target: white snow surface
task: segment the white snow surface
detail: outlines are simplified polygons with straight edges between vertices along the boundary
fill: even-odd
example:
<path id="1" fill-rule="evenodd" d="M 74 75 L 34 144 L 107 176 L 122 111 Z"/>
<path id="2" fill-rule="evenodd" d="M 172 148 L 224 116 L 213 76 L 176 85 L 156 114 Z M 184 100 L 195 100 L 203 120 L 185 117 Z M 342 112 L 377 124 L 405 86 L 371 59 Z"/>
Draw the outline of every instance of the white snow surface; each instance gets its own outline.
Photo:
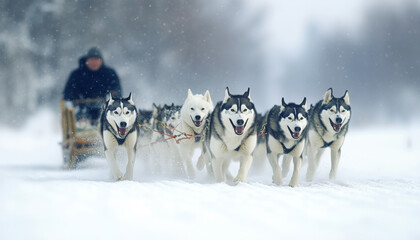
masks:
<path id="1" fill-rule="evenodd" d="M 314 182 L 305 182 L 306 164 L 302 168 L 300 185 L 295 188 L 287 187 L 290 175 L 286 177 L 283 186 L 276 186 L 271 183 L 271 168 L 266 164 L 261 171 L 252 171 L 248 177 L 248 183 L 232 186 L 224 183 L 215 184 L 205 171 L 198 172 L 195 180 L 173 179 L 163 175 L 153 174 L 145 170 L 141 159 L 137 158 L 133 181 L 114 182 L 110 180 L 108 167 L 105 160 L 100 158 L 90 158 L 75 170 L 63 170 L 60 143 L 61 133 L 59 117 L 46 110 L 30 119 L 24 129 L 16 130 L 0 128 L 0 239 L 227 239 L 420 239 L 420 126 L 394 126 L 355 128 L 351 126 L 342 151 L 337 181 L 328 181 L 329 163 L 329 151 L 324 155 Z M 238 163 L 234 162 L 231 171 L 235 176 Z"/>

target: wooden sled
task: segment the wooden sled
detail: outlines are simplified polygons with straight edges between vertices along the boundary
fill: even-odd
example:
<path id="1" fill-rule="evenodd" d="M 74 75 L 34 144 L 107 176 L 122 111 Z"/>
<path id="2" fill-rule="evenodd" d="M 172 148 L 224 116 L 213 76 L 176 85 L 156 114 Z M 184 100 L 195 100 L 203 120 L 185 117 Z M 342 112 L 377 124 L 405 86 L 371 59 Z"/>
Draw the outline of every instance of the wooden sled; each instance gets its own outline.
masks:
<path id="1" fill-rule="evenodd" d="M 103 145 L 99 130 L 99 126 L 83 128 L 76 128 L 76 122 L 75 113 L 73 108 L 67 108 L 65 105 L 65 101 L 62 99 L 60 102 L 61 108 L 62 124 L 62 128 L 63 138 L 61 143 L 63 154 L 63 161 L 66 168 L 72 169 L 76 167 L 78 163 L 91 156 L 103 156 Z M 94 101 L 89 99 L 88 101 Z"/>

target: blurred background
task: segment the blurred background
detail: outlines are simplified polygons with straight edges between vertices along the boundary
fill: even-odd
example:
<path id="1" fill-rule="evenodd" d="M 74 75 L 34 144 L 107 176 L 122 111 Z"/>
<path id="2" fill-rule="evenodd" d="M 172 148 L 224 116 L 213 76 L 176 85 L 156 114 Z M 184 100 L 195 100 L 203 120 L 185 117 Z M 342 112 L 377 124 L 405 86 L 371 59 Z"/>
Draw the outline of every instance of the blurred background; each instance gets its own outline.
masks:
<path id="1" fill-rule="evenodd" d="M 78 58 L 85 54 L 90 47 L 97 46 L 102 50 L 106 64 L 116 70 L 120 77 L 124 95 L 133 92 L 136 104 L 141 108 L 150 109 L 152 103 L 169 103 L 182 104 L 190 87 L 194 93 L 202 93 L 209 88 L 214 103 L 223 99 L 225 86 L 229 86 L 232 93 L 243 93 L 249 87 L 258 111 L 265 112 L 284 97 L 287 102 L 301 102 L 304 96 L 313 104 L 320 100 L 327 89 L 333 87 L 335 96 L 340 97 L 349 89 L 353 112 L 352 124 L 358 126 L 369 126 L 394 123 L 414 124 L 420 115 L 417 107 L 420 97 L 420 1 L 408 0 L 339 1 L 233 0 L 192 1 L 182 0 L 127 0 L 123 1 L 105 0 L 84 1 L 72 0 L 0 0 L 0 102 L 3 109 L 0 122 L 18 128 L 33 114 L 41 109 L 49 108 L 60 114 L 59 103 L 65 83 L 71 71 L 78 67 Z"/>

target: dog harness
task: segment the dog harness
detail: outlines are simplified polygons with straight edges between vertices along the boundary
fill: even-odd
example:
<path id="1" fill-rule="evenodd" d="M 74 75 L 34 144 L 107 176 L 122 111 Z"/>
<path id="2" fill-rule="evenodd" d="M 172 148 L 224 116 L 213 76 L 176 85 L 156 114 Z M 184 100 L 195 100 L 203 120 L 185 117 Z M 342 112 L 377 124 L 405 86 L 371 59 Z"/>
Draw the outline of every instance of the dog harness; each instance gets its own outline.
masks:
<path id="1" fill-rule="evenodd" d="M 334 140 L 330 142 L 325 142 L 327 141 L 323 140 L 324 144 L 321 148 L 326 148 L 331 146 L 329 145 L 332 145 L 335 141 Z"/>
<path id="2" fill-rule="evenodd" d="M 293 151 L 295 147 L 296 147 L 298 143 L 296 144 L 291 148 L 290 149 L 286 148 L 286 146 L 281 142 L 280 142 L 282 146 L 284 154 L 288 154 L 292 151 Z"/>

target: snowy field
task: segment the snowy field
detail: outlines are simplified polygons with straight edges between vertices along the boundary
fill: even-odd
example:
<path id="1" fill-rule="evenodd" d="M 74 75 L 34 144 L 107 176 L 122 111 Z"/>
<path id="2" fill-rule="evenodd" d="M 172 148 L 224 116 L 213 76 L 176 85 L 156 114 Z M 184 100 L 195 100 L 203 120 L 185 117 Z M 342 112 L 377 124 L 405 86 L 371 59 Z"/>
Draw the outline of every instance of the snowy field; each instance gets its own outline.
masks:
<path id="1" fill-rule="evenodd" d="M 280 187 L 271 184 L 271 170 L 267 164 L 259 171 L 253 171 L 248 178 L 249 183 L 232 186 L 225 184 L 214 184 L 204 172 L 198 172 L 196 182 L 150 174 L 143 169 L 142 160 L 137 158 L 134 181 L 110 182 L 108 168 L 104 159 L 90 159 L 81 165 L 79 169 L 69 171 L 62 168 L 61 150 L 58 144 L 61 138 L 59 117 L 45 111 L 31 120 L 22 130 L 15 131 L 5 128 L 0 129 L 0 239 L 152 239 L 359 239 L 420 239 L 420 126 L 355 128 L 351 126 L 343 150 L 337 181 L 328 181 L 329 161 L 328 152 L 324 155 L 314 183 L 305 182 L 303 177 L 307 166 L 303 166 L 300 187 L 288 188 L 289 175 Z M 236 162 L 231 171 L 235 173 Z"/>

